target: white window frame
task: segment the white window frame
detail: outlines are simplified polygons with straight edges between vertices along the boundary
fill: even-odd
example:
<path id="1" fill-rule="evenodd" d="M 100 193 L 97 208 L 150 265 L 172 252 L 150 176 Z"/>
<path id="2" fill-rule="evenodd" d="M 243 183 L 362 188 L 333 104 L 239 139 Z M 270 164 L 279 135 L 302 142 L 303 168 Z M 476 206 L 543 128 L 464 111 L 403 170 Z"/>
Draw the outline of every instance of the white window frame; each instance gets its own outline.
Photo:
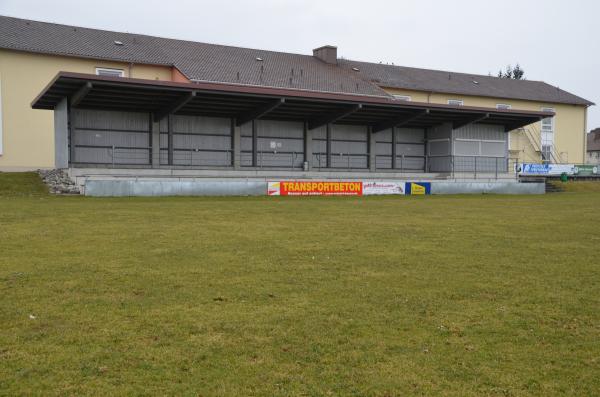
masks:
<path id="1" fill-rule="evenodd" d="M 407 101 L 412 101 L 412 99 L 410 95 L 407 95 L 393 94 L 394 100 Z"/>
<path id="2" fill-rule="evenodd" d="M 541 123 L 541 131 L 544 132 L 549 132 L 553 133 L 555 129 L 554 117 L 544 118 L 540 123 Z M 550 129 L 544 130 L 544 127 L 543 120 L 547 120 L 547 118 L 550 122 Z M 542 107 L 541 110 L 543 112 L 555 112 L 554 108 L 544 107 Z"/>
<path id="3" fill-rule="evenodd" d="M 554 142 L 555 128 L 554 117 L 549 118 L 545 118 L 540 121 L 540 129 L 542 150 L 543 152 L 543 146 L 550 146 L 550 154 L 552 157 L 552 152 L 554 148 Z M 546 107 L 542 107 L 540 111 L 547 112 L 554 112 L 554 108 Z M 544 120 L 549 120 L 550 122 L 549 129 L 544 129 Z"/>
<path id="4" fill-rule="evenodd" d="M 510 104 L 502 103 L 497 103 L 496 105 L 496 109 L 501 110 L 511 110 L 512 106 Z"/>
<path id="5" fill-rule="evenodd" d="M 464 100 L 456 99 L 448 99 L 447 102 L 448 105 L 459 106 L 464 106 Z"/>
<path id="6" fill-rule="evenodd" d="M 96 67 L 95 70 L 96 71 L 96 75 L 102 75 L 101 72 L 109 72 L 113 73 L 118 72 L 119 74 L 118 78 L 119 77 L 125 77 L 125 71 L 122 69 L 114 68 Z M 105 75 L 103 76 L 107 76 L 109 75 Z"/>

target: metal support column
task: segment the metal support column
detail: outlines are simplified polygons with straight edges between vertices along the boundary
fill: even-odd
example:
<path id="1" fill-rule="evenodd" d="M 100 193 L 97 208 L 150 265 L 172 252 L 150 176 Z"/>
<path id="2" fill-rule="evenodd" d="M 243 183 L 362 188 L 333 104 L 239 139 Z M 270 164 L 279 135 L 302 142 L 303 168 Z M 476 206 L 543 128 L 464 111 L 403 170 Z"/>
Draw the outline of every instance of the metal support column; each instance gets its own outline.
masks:
<path id="1" fill-rule="evenodd" d="M 308 121 L 303 123 L 304 151 L 304 161 L 308 166 L 307 171 L 312 170 L 312 159 L 313 155 L 312 150 L 312 130 L 308 130 Z"/>
<path id="2" fill-rule="evenodd" d="M 174 163 L 174 154 L 173 125 L 173 115 L 169 114 L 167 119 L 168 123 L 168 165 L 173 165 Z"/>
<path id="3" fill-rule="evenodd" d="M 69 115 L 68 119 L 69 137 L 68 141 L 69 143 L 69 164 L 72 165 L 75 161 L 75 141 L 76 119 L 76 110 L 69 106 L 68 116 Z"/>
<path id="4" fill-rule="evenodd" d="M 370 172 L 376 172 L 376 135 L 373 131 L 371 126 L 367 126 L 368 143 L 367 147 L 368 153 L 368 166 Z"/>
<path id="5" fill-rule="evenodd" d="M 241 127 L 236 125 L 236 120 L 234 117 L 231 121 L 231 132 L 232 140 L 231 138 L 232 149 L 231 147 L 232 153 L 232 165 L 235 170 L 240 169 L 241 151 Z"/>
<path id="6" fill-rule="evenodd" d="M 397 157 L 396 159 L 397 153 L 397 131 L 395 127 L 391 127 L 391 157 L 392 155 L 391 162 L 391 168 L 396 170 L 397 166 Z"/>
<path id="7" fill-rule="evenodd" d="M 331 141 L 332 131 L 331 124 L 328 123 L 326 126 L 326 168 L 331 168 L 332 163 L 331 158 L 332 154 L 331 149 Z"/>
<path id="8" fill-rule="evenodd" d="M 150 139 L 151 145 L 150 161 L 152 165 L 152 168 L 160 168 L 160 122 L 154 120 L 153 116 L 151 113 L 149 119 L 151 135 Z"/>
<path id="9" fill-rule="evenodd" d="M 424 131 L 424 169 L 423 171 L 427 173 L 428 171 L 429 173 L 429 151 L 428 132 L 428 128 L 425 128 Z"/>
<path id="10" fill-rule="evenodd" d="M 256 119 L 251 121 L 252 133 L 252 158 L 251 162 L 253 168 L 258 166 L 258 127 Z"/>

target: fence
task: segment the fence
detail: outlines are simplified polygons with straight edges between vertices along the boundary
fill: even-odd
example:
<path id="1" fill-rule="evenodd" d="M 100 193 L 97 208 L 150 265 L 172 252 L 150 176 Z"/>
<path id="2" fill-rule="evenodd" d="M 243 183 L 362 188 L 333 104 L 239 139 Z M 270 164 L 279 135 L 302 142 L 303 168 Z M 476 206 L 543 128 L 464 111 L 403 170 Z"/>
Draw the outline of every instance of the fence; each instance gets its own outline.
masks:
<path id="1" fill-rule="evenodd" d="M 427 168 L 427 172 L 437 172 L 450 173 L 453 177 L 457 174 L 471 174 L 475 178 L 482 175 L 486 178 L 494 177 L 496 179 L 504 174 L 513 173 L 517 159 L 502 157 L 474 156 L 431 156 L 428 161 Z"/>
<path id="2" fill-rule="evenodd" d="M 256 163 L 254 166 L 254 156 L 252 151 L 241 151 L 240 155 L 241 157 L 240 162 L 243 167 L 254 167 L 261 169 L 265 168 L 296 169 L 302 169 L 304 160 L 304 155 L 302 152 L 274 151 L 256 151 Z"/>
<path id="3" fill-rule="evenodd" d="M 393 165 L 391 155 L 376 155 L 375 160 L 375 171 L 383 171 L 449 173 L 453 177 L 457 174 L 470 174 L 474 177 L 496 178 L 514 171 L 518 160 L 513 158 L 499 157 L 469 156 L 398 156 Z M 283 169 L 296 170 L 303 169 L 304 163 L 304 153 L 296 152 L 257 151 L 255 160 L 251 151 L 241 151 L 241 161 L 242 167 L 251 167 L 261 169 Z M 180 166 L 201 167 L 205 166 L 216 167 L 228 167 L 232 165 L 233 150 L 174 149 L 173 154 L 173 165 Z M 113 167 L 127 165 L 146 166 L 152 164 L 151 157 L 152 147 L 127 147 L 107 146 L 102 148 L 94 147 L 105 151 L 100 164 L 109 164 Z M 369 154 L 343 153 L 331 154 L 329 167 L 327 167 L 327 153 L 313 153 L 312 169 L 317 170 L 327 169 L 344 170 L 369 170 Z M 168 160 L 166 151 L 161 150 L 160 157 L 160 165 L 166 165 Z M 81 146 L 77 148 L 86 148 Z"/>

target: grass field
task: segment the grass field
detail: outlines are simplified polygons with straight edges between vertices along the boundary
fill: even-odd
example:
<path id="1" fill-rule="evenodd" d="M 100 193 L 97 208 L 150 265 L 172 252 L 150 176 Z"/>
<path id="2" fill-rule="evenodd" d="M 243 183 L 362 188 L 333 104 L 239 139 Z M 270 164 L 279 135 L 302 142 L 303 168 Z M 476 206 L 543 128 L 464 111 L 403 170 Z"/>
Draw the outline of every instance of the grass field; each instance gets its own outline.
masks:
<path id="1" fill-rule="evenodd" d="M 0 395 L 366 396 L 442 395 L 446 396 L 599 395 L 600 383 L 600 192 L 559 193 L 545 196 L 469 196 L 333 198 L 135 198 L 104 199 L 48 196 L 34 175 L 0 175 Z"/>

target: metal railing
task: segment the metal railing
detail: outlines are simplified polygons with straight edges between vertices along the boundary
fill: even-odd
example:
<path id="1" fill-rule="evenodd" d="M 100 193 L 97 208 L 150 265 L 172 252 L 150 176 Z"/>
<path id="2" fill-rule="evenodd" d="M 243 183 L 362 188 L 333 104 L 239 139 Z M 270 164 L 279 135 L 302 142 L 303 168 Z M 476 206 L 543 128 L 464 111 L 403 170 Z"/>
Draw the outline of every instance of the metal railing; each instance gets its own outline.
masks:
<path id="1" fill-rule="evenodd" d="M 388 169 L 402 172 L 407 171 L 419 171 L 424 172 L 427 168 L 427 156 L 423 155 L 397 155 L 394 164 L 392 155 L 375 155 L 375 165 L 377 169 Z M 385 164 L 385 166 L 380 166 L 381 162 Z"/>
<path id="2" fill-rule="evenodd" d="M 187 148 L 185 149 L 174 149 L 172 155 L 172 165 L 179 166 L 189 166 L 193 167 L 198 166 L 213 166 L 215 167 L 232 166 L 232 150 L 228 149 L 213 149 Z M 167 148 L 161 148 L 160 155 L 160 165 L 168 165 L 169 154 Z"/>
<path id="3" fill-rule="evenodd" d="M 516 179 L 515 164 L 519 163 L 517 159 L 504 157 L 482 156 L 457 156 L 450 155 L 446 156 L 430 156 L 428 163 L 427 172 L 449 173 L 454 178 L 458 174 L 462 176 L 471 176 L 475 179 L 482 177 L 487 179 L 492 178 L 496 179 L 514 174 Z"/>
<path id="4" fill-rule="evenodd" d="M 254 164 L 254 156 L 252 151 L 241 151 L 240 154 L 241 167 L 256 167 L 260 169 L 265 168 L 298 169 L 303 167 L 303 152 L 287 151 L 256 151 L 256 164 Z"/>
<path id="5" fill-rule="evenodd" d="M 395 168 L 392 168 L 392 155 L 375 155 L 374 169 L 378 171 L 409 171 L 448 174 L 454 177 L 458 174 L 471 176 L 475 178 L 481 177 L 490 178 L 506 177 L 510 173 L 516 174 L 515 169 L 518 159 L 503 157 L 479 156 L 410 156 L 404 155 L 396 156 Z M 106 150 L 97 154 L 98 158 L 93 161 L 85 161 L 91 164 L 108 164 L 113 167 L 117 167 L 125 165 L 149 165 L 156 161 L 163 165 L 168 165 L 168 154 L 166 149 L 162 148 L 158 159 L 152 159 L 152 147 L 86 146 L 76 146 L 81 149 L 86 148 Z M 289 169 L 293 170 L 302 169 L 304 165 L 304 152 L 257 151 L 255 159 L 252 151 L 241 151 L 240 166 L 245 167 Z M 221 150 L 213 149 L 174 149 L 173 154 L 173 166 L 217 167 L 221 166 L 228 167 L 232 165 L 232 159 L 233 151 L 228 149 Z M 329 167 L 327 167 L 327 153 L 315 152 L 313 156 L 312 168 L 316 170 L 326 169 L 349 170 L 368 170 L 370 166 L 369 161 L 370 157 L 369 153 L 339 153 L 331 154 Z"/>
<path id="6" fill-rule="evenodd" d="M 535 124 L 531 124 L 521 129 L 524 135 L 530 143 L 536 152 L 540 153 L 541 159 L 542 162 L 559 164 L 563 162 L 560 152 L 554 142 L 550 145 L 550 152 L 547 152 L 548 158 L 543 158 L 546 154 L 543 149 L 542 132 Z"/>
<path id="7" fill-rule="evenodd" d="M 316 158 L 316 164 L 313 164 L 313 168 L 318 170 L 323 169 L 336 169 L 338 170 L 343 169 L 347 170 L 368 169 L 369 167 L 369 153 L 350 153 L 338 152 L 330 154 L 330 163 L 328 168 L 327 163 L 327 153 L 321 152 L 314 152 L 312 157 Z"/>

